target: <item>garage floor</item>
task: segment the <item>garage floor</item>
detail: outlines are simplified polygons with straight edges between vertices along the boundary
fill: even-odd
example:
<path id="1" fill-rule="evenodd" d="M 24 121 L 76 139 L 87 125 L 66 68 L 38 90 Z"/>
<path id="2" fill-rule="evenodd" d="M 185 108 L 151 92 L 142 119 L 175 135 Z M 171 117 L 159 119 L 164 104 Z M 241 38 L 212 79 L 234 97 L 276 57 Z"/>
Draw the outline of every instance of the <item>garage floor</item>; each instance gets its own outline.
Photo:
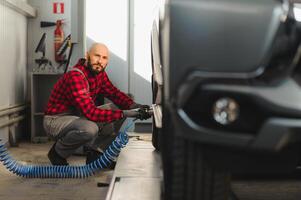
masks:
<path id="1" fill-rule="evenodd" d="M 105 199 L 107 193 L 108 187 L 99 187 L 96 185 L 104 185 L 101 183 L 110 183 L 113 174 L 113 170 L 107 170 L 99 172 L 96 176 L 90 177 L 86 179 L 27 179 L 15 176 L 8 171 L 0 163 L 0 199 L 7 200 L 87 200 L 101 200 Z M 53 143 L 41 144 L 20 143 L 18 148 L 9 148 L 9 151 L 15 159 L 28 164 L 50 164 L 46 155 L 52 144 Z M 81 156 L 74 156 L 69 161 L 70 164 L 78 164 L 76 165 L 84 164 L 85 158 Z"/>
<path id="2" fill-rule="evenodd" d="M 111 182 L 114 171 L 110 170 L 101 171 L 95 176 L 84 179 L 27 179 L 18 177 L 8 172 L 0 163 L 0 199 L 9 200 L 34 200 L 55 200 L 105 200 L 109 187 L 98 187 L 98 185 L 104 185 Z M 285 179 L 266 180 L 245 180 L 235 181 L 232 186 L 235 193 L 239 200 L 301 200 L 301 180 L 295 179 Z M 20 143 L 18 148 L 10 148 L 9 150 L 13 157 L 20 161 L 29 164 L 50 164 L 46 156 L 46 155 L 52 143 L 40 144 Z M 80 156 L 74 156 L 69 161 L 70 164 L 84 164 L 85 158 Z M 150 137 L 144 140 L 145 137 L 133 138 L 138 141 L 145 140 L 142 142 L 151 142 Z M 137 166 L 131 165 L 138 172 L 142 170 L 141 168 L 142 164 L 137 163 Z M 135 150 L 140 151 L 136 144 L 134 154 L 136 159 L 140 154 Z M 141 156 L 145 157 L 145 153 L 142 152 Z M 116 167 L 118 169 L 118 162 Z"/>
<path id="3" fill-rule="evenodd" d="M 285 179 L 275 179 L 273 180 L 265 180 L 239 181 L 235 181 L 232 186 L 239 200 L 301 200 L 301 180 Z"/>

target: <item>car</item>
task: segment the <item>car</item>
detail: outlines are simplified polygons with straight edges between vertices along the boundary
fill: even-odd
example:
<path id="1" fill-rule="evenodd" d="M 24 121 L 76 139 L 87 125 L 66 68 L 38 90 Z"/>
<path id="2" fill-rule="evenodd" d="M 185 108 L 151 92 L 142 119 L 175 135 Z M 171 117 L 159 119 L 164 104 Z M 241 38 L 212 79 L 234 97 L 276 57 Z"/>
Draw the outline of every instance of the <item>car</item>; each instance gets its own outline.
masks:
<path id="1" fill-rule="evenodd" d="M 288 174 L 294 171 L 299 162 L 301 134 L 301 67 L 300 63 L 301 49 L 300 29 L 293 12 L 294 5 L 293 1 L 269 0 L 256 1 L 252 0 L 167 0 L 160 12 L 159 24 L 154 23 L 152 32 L 153 94 L 153 102 L 157 108 L 154 108 L 153 144 L 161 152 L 163 164 L 164 184 L 164 199 L 200 199 L 204 200 L 227 199 L 231 196 L 231 176 L 238 174 Z"/>

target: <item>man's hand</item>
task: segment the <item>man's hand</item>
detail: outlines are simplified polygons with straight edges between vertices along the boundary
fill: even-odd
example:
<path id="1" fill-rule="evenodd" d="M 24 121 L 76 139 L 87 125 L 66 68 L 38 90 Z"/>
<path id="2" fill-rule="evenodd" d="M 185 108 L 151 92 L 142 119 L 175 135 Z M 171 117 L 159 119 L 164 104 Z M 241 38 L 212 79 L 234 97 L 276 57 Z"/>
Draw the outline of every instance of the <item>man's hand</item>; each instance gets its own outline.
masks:
<path id="1" fill-rule="evenodd" d="M 136 118 L 141 120 L 145 120 L 150 118 L 153 115 L 147 111 L 149 110 L 147 109 L 143 109 L 137 108 L 135 109 L 127 110 L 123 110 L 124 117 Z"/>

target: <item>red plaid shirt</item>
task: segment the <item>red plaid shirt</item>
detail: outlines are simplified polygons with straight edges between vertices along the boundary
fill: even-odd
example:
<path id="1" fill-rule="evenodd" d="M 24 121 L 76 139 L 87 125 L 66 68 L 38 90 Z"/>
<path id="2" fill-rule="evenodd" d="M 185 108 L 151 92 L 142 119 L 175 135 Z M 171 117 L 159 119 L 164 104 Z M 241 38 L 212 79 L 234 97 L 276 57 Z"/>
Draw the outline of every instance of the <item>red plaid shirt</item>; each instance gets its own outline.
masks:
<path id="1" fill-rule="evenodd" d="M 91 74 L 91 73 L 84 64 L 85 59 L 80 59 L 78 63 L 73 67 L 80 69 L 84 74 L 78 71 L 70 71 L 62 76 L 54 86 L 52 91 L 45 111 L 45 115 L 54 115 L 69 112 L 75 109 L 80 110 L 85 117 L 92 121 L 99 122 L 111 122 L 122 118 L 123 114 L 121 110 L 112 110 L 100 109 L 96 107 L 95 102 L 97 95 L 102 94 L 122 109 L 128 109 L 135 102 L 125 94 L 116 88 L 110 81 L 107 75 L 104 71 L 95 76 Z"/>

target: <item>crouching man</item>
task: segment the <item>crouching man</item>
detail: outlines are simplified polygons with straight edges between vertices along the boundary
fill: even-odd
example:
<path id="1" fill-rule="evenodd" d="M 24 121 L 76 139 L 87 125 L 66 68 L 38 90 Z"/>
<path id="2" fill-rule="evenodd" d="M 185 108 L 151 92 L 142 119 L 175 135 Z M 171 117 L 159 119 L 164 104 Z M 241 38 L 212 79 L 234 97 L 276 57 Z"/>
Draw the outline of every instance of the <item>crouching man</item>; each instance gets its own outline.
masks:
<path id="1" fill-rule="evenodd" d="M 68 165 L 67 158 L 71 156 L 79 147 L 83 146 L 86 153 L 86 164 L 90 163 L 97 159 L 101 154 L 111 143 L 115 138 L 122 124 L 127 117 L 135 118 L 140 116 L 136 108 L 145 108 L 146 106 L 136 103 L 128 96 L 115 87 L 109 79 L 105 71 L 109 58 L 109 50 L 104 44 L 95 43 L 86 54 L 86 59 L 80 59 L 76 65 L 68 72 L 61 77 L 54 86 L 47 105 L 43 122 L 45 131 L 56 141 L 48 153 L 48 158 L 53 165 Z M 112 101 L 113 103 L 104 105 L 97 107 L 95 103 L 97 96 L 101 94 Z M 151 116 L 143 116 L 144 120 Z"/>

